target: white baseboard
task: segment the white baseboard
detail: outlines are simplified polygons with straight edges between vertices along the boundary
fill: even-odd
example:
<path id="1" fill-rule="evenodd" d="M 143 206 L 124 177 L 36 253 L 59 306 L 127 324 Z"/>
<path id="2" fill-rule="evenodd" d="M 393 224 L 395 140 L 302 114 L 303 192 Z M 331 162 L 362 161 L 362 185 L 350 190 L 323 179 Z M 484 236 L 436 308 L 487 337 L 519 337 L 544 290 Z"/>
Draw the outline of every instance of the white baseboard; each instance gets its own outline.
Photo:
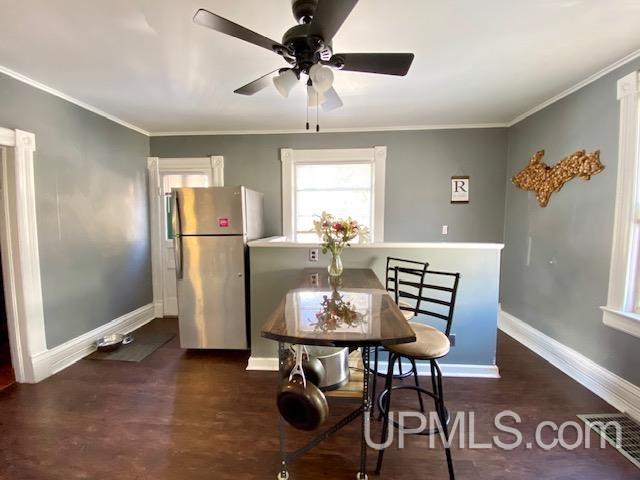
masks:
<path id="1" fill-rule="evenodd" d="M 94 343 L 97 338 L 116 333 L 127 333 L 141 327 L 155 318 L 154 311 L 154 305 L 150 303 L 111 321 L 93 330 L 46 351 L 33 356 L 33 362 L 35 374 L 35 381 L 38 382 L 62 370 L 95 351 Z"/>
<path id="2" fill-rule="evenodd" d="M 443 375 L 447 377 L 489 378 L 500 378 L 498 367 L 495 365 L 477 365 L 455 364 L 440 364 Z M 247 370 L 258 371 L 278 371 L 278 360 L 274 357 L 255 357 L 251 356 L 248 361 Z M 430 376 L 430 368 L 428 364 L 422 363 L 418 363 L 418 371 L 419 375 Z M 387 367 L 387 361 L 380 361 L 378 366 L 379 371 L 385 371 Z"/>
<path id="3" fill-rule="evenodd" d="M 155 319 L 156 318 L 162 318 L 164 315 L 164 308 L 163 301 L 153 302 L 154 312 Z"/>
<path id="4" fill-rule="evenodd" d="M 507 312 L 500 311 L 498 325 L 501 330 L 540 356 L 617 409 L 635 418 L 640 420 L 640 388 L 599 365 L 583 355 L 541 332 Z"/>

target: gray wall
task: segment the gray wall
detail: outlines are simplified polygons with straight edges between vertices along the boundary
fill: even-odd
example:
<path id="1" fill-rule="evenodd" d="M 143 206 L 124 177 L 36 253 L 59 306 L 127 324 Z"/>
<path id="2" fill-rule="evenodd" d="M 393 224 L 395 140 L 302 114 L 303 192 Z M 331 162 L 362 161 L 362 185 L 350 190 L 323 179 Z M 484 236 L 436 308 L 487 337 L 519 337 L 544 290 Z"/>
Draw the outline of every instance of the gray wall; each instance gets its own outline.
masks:
<path id="1" fill-rule="evenodd" d="M 634 61 L 546 108 L 509 129 L 505 227 L 505 249 L 503 257 L 501 299 L 503 309 L 635 384 L 640 386 L 640 340 L 604 325 L 599 307 L 606 304 L 607 296 L 617 170 L 619 107 L 616 97 L 616 81 L 627 73 L 640 68 L 640 61 Z M 547 208 L 539 208 L 534 195 L 515 188 L 510 182 L 511 176 L 525 166 L 530 156 L 539 149 L 546 149 L 546 162 L 552 164 L 578 149 L 601 150 L 601 160 L 607 169 L 587 182 L 574 179 L 553 195 Z M 526 265 L 528 236 L 532 243 L 530 265 Z"/>
<path id="2" fill-rule="evenodd" d="M 93 329 L 152 301 L 146 170 L 149 142 L 147 137 L 56 97 L 0 74 L 0 127 L 20 129 L 35 133 L 37 147 L 35 162 L 36 201 L 47 347 L 51 348 Z"/>
<path id="3" fill-rule="evenodd" d="M 223 155 L 225 160 L 225 185 L 242 184 L 265 194 L 266 228 L 268 235 L 281 235 L 281 173 L 280 148 L 353 148 L 386 145 L 388 149 L 386 172 L 385 241 L 450 241 L 497 242 L 503 240 L 504 184 L 506 151 L 506 129 L 463 129 L 458 130 L 401 131 L 383 132 L 302 134 L 151 137 L 151 155 L 162 157 L 183 157 Z M 467 205 L 450 205 L 450 176 L 459 174 L 471 175 L 470 195 L 471 203 Z M 440 227 L 449 224 L 449 235 L 442 236 Z"/>
<path id="4" fill-rule="evenodd" d="M 451 333 L 456 334 L 456 345 L 442 362 L 448 364 L 495 365 L 499 279 L 500 250 L 496 249 L 366 248 L 346 248 L 342 255 L 345 268 L 372 268 L 379 279 L 385 279 L 386 256 L 428 261 L 432 270 L 458 272 L 461 274 Z M 251 285 L 251 354 L 255 357 L 277 357 L 277 343 L 261 337 L 260 331 L 264 323 L 290 289 L 299 287 L 303 279 L 303 268 L 326 268 L 330 257 L 323 255 L 320 262 L 308 262 L 308 248 L 292 247 L 250 247 Z M 430 324 L 437 328 L 444 329 L 444 322 L 419 316 L 419 321 Z"/>

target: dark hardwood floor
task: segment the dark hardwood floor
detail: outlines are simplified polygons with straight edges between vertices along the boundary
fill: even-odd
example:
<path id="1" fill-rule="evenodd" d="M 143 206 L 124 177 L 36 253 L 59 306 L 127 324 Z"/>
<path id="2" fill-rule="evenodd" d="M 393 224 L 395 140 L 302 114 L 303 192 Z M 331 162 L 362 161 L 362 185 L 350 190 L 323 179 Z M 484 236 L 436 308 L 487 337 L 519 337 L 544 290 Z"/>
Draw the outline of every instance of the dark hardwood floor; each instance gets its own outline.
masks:
<path id="1" fill-rule="evenodd" d="M 94 479 L 103 478 L 173 480 L 275 479 L 278 463 L 275 398 L 275 373 L 245 371 L 247 354 L 243 352 L 187 352 L 180 349 L 177 338 L 140 363 L 84 360 L 37 385 L 14 385 L 0 392 L 0 478 L 9 480 L 52 479 Z M 510 338 L 499 335 L 498 362 L 503 379 L 444 379 L 448 405 L 451 411 L 476 411 L 476 442 L 485 442 L 494 435 L 493 416 L 506 408 L 521 414 L 523 432 L 531 438 L 539 420 L 575 420 L 575 414 L 614 411 L 610 406 Z M 640 471 L 610 447 L 599 450 L 597 438 L 592 435 L 593 448 L 568 451 L 519 448 L 511 451 L 453 448 L 457 479 L 577 479 L 640 479 Z M 355 479 L 359 453 L 358 426 L 354 423 L 291 466 L 291 479 Z M 426 437 L 409 437 L 405 449 L 389 448 L 380 479 L 444 479 L 448 477 L 441 445 L 429 450 Z M 175 319 L 159 319 L 142 328 L 151 330 L 178 331 Z M 331 404 L 333 417 L 350 411 L 352 403 L 344 400 Z M 405 392 L 396 397 L 394 404 L 415 405 L 415 396 Z M 368 465 L 374 467 L 374 451 Z"/>
<path id="2" fill-rule="evenodd" d="M 0 390 L 2 390 L 13 384 L 15 380 L 14 373 L 11 362 L 11 357 L 8 336 L 6 330 L 6 321 L 4 325 L 0 324 Z M 2 322 L 2 318 L 0 318 L 0 322 Z"/>

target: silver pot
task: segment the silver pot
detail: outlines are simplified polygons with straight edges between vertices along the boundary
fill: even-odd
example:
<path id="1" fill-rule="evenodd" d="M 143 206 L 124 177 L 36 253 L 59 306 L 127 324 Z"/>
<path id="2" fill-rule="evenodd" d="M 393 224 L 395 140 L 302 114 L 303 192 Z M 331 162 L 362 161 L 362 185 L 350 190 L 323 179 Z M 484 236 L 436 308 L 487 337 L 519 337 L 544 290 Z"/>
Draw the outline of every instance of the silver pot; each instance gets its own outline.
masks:
<path id="1" fill-rule="evenodd" d="M 313 346 L 306 346 L 310 357 L 317 358 L 322 364 L 325 370 L 325 375 L 323 380 L 319 386 L 321 390 L 326 391 L 335 390 L 345 385 L 349 380 L 349 352 L 348 348 L 325 347 Z"/>
<path id="2" fill-rule="evenodd" d="M 95 343 L 98 351 L 103 352 L 110 352 L 118 349 L 121 345 L 125 345 L 133 341 L 133 336 L 130 334 L 125 335 L 123 334 L 112 334 L 99 338 Z"/>

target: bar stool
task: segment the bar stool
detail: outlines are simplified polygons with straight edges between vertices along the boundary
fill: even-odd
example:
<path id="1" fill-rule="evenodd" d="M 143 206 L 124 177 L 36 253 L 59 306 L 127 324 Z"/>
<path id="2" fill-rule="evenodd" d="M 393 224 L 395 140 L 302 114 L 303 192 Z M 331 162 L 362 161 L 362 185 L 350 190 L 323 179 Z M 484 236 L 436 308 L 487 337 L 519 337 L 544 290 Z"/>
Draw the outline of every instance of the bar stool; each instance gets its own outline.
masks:
<path id="1" fill-rule="evenodd" d="M 416 334 L 416 342 L 386 346 L 389 353 L 388 368 L 384 390 L 379 397 L 379 407 L 384 419 L 381 437 L 381 444 L 387 438 L 392 391 L 404 389 L 416 391 L 420 400 L 421 411 L 423 411 L 422 394 L 433 398 L 440 425 L 445 438 L 445 450 L 450 480 L 455 478 L 450 448 L 448 427 L 449 415 L 444 403 L 444 394 L 442 384 L 442 374 L 437 360 L 447 355 L 450 349 L 449 337 L 451 329 L 460 274 L 425 270 L 418 288 L 419 292 L 415 310 L 417 314 L 444 321 L 446 325 L 443 332 L 433 327 L 415 321 L 409 322 Z M 407 358 L 414 366 L 416 385 L 403 385 L 393 386 L 393 374 L 395 362 L 402 358 Z M 416 360 L 429 361 L 431 373 L 432 391 L 428 391 L 420 386 L 415 365 Z M 410 295 L 406 298 L 413 298 L 410 293 L 402 293 L 400 275 L 405 272 L 403 267 L 396 267 L 395 289 L 400 297 Z M 380 472 L 385 450 L 379 450 L 376 472 Z M 428 435 L 439 433 L 439 429 L 419 431 L 418 435 Z M 401 428 L 395 420 L 392 424 L 397 428 Z M 424 304 L 434 305 L 428 307 Z"/>
<path id="2" fill-rule="evenodd" d="M 385 275 L 385 288 L 393 297 L 408 322 L 416 316 L 416 309 L 420 306 L 419 288 L 429 263 L 393 257 L 387 257 Z M 408 359 L 412 368 L 403 373 L 402 360 L 398 360 L 398 373 L 393 373 L 393 378 L 405 378 L 413 374 L 416 384 L 419 385 L 417 368 L 414 360 Z M 378 371 L 380 349 L 386 350 L 382 347 L 374 347 L 374 364 L 372 374 L 386 378 L 388 373 Z M 370 416 L 374 416 L 377 401 L 376 396 L 377 384 L 374 377 L 372 388 L 372 396 L 373 402 Z M 418 394 L 421 410 L 424 411 L 422 397 Z M 402 299 L 404 298 L 414 301 L 414 305 Z M 378 418 L 382 418 L 382 412 Z"/>

